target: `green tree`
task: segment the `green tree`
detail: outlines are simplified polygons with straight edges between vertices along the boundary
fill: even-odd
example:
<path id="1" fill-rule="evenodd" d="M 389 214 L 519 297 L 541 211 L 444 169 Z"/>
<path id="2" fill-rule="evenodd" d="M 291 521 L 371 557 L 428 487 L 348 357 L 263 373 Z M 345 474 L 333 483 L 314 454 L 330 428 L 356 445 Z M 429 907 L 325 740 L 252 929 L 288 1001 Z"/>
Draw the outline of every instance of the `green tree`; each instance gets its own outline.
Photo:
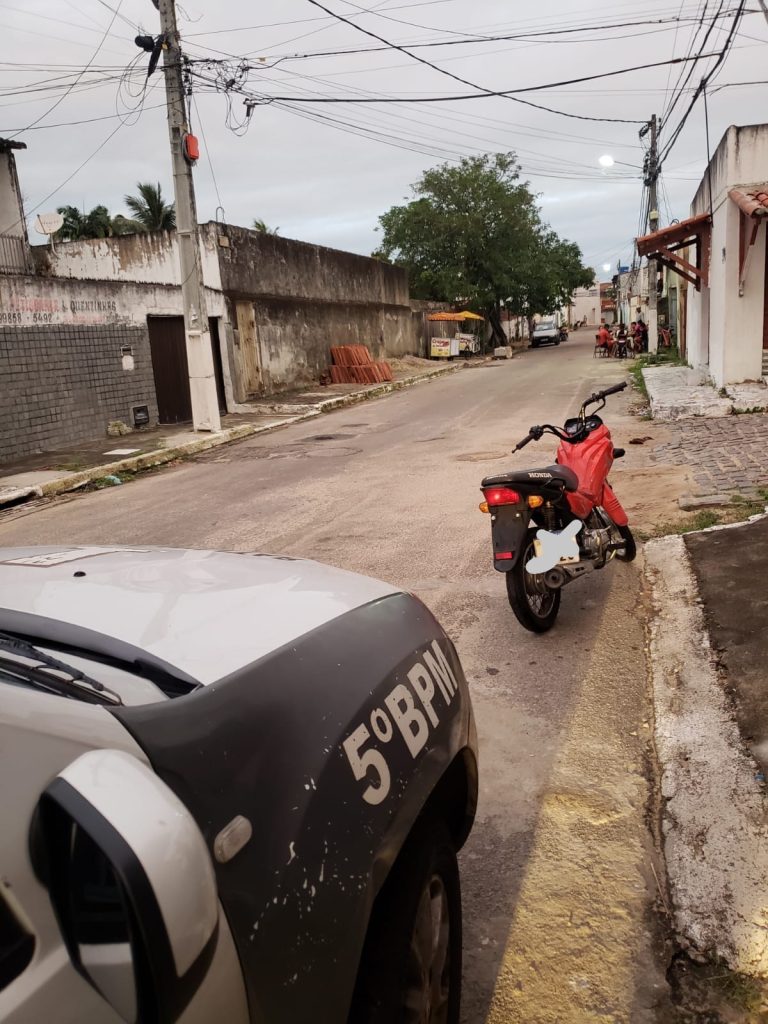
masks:
<path id="1" fill-rule="evenodd" d="M 163 197 L 160 183 L 155 184 L 138 182 L 136 187 L 139 195 L 125 195 L 124 201 L 135 221 L 141 224 L 145 230 L 153 231 L 174 228 L 176 224 L 175 211 L 173 204 L 166 203 Z"/>
<path id="2" fill-rule="evenodd" d="M 279 228 L 270 228 L 262 218 L 255 218 L 252 223 L 253 230 L 265 234 L 277 236 L 279 233 Z"/>
<path id="3" fill-rule="evenodd" d="M 112 218 L 111 225 L 113 235 L 117 236 L 144 232 L 147 230 L 145 226 L 137 220 L 118 214 Z"/>
<path id="4" fill-rule="evenodd" d="M 514 153 L 501 153 L 463 159 L 457 167 L 447 164 L 428 170 L 413 187 L 414 199 L 403 206 L 395 206 L 381 216 L 382 243 L 375 255 L 407 268 L 414 297 L 448 301 L 485 311 L 497 343 L 505 341 L 500 312 L 503 305 L 522 315 L 552 311 L 554 297 L 578 285 L 565 283 L 562 275 L 572 276 L 572 254 L 582 270 L 578 248 L 560 240 L 542 224 L 535 197 L 526 183 L 520 181 L 520 167 Z"/>
<path id="5" fill-rule="evenodd" d="M 96 206 L 87 214 L 76 207 L 70 205 L 58 207 L 58 212 L 62 215 L 64 222 L 62 226 L 56 234 L 57 240 L 74 240 L 84 238 L 103 238 L 112 235 L 112 224 L 110 215 L 107 207 L 100 205 Z"/>
<path id="6" fill-rule="evenodd" d="M 592 270 L 583 266 L 580 248 L 575 244 L 562 239 L 548 227 L 542 225 L 536 233 L 534 243 L 526 254 L 525 274 L 521 276 L 516 290 L 508 296 L 505 304 L 514 315 L 527 317 L 531 331 L 533 315 L 552 313 L 569 304 L 575 288 L 591 286 L 594 274 Z"/>

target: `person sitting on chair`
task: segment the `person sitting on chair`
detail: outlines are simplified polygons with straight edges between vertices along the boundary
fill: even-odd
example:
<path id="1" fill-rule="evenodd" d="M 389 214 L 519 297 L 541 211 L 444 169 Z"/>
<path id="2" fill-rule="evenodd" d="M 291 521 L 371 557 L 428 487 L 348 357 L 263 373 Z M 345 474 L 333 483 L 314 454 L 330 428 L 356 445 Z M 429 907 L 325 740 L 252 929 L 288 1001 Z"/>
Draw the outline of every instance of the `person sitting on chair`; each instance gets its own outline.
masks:
<path id="1" fill-rule="evenodd" d="M 597 342 L 598 346 L 606 350 L 609 357 L 612 353 L 614 345 L 613 337 L 611 333 L 608 329 L 605 323 L 602 323 L 598 334 Z"/>

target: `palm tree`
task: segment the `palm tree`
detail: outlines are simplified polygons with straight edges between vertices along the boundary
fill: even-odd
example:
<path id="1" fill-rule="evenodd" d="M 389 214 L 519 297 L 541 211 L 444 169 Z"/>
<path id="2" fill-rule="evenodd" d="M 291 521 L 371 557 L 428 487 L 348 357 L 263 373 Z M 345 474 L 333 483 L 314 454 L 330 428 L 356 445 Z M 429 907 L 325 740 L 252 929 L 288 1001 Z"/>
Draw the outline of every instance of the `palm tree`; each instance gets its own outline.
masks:
<path id="1" fill-rule="evenodd" d="M 58 212 L 62 215 L 64 222 L 62 226 L 56 234 L 57 240 L 73 240 L 89 238 L 104 238 L 113 235 L 113 223 L 108 210 L 105 206 L 101 205 L 96 206 L 87 214 L 76 207 L 70 205 L 58 207 Z"/>
<path id="2" fill-rule="evenodd" d="M 126 195 L 123 200 L 136 221 L 143 225 L 146 230 L 161 230 L 174 228 L 176 224 L 175 211 L 173 204 L 169 204 L 164 201 L 160 184 L 154 185 L 147 183 L 137 182 L 138 196 Z"/>
<path id="3" fill-rule="evenodd" d="M 262 218 L 254 218 L 252 226 L 253 230 L 262 233 L 275 236 L 279 234 L 279 227 L 273 229 L 268 226 Z"/>
<path id="4" fill-rule="evenodd" d="M 112 218 L 111 225 L 111 233 L 115 236 L 119 236 L 144 232 L 148 229 L 139 221 L 119 214 Z"/>

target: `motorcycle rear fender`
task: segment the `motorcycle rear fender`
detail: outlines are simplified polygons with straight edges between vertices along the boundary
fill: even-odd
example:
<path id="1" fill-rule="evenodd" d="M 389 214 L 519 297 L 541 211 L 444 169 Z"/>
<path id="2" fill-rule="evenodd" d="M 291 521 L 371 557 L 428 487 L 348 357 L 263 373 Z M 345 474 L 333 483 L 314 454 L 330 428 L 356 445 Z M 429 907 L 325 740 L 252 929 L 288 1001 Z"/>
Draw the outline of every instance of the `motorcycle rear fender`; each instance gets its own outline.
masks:
<path id="1" fill-rule="evenodd" d="M 498 572 L 509 572 L 517 562 L 527 533 L 530 517 L 530 513 L 525 509 L 513 506 L 499 506 L 492 509 L 491 520 L 494 567 Z M 512 558 L 499 558 L 497 554 L 512 552 Z"/>

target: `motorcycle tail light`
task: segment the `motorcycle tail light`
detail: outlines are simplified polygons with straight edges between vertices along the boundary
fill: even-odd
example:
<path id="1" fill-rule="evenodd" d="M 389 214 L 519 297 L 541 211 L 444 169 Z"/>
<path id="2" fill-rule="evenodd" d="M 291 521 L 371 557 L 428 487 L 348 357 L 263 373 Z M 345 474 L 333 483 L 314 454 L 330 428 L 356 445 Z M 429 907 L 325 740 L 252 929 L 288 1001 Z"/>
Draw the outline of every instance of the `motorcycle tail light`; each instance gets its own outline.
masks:
<path id="1" fill-rule="evenodd" d="M 519 493 L 509 488 L 502 486 L 484 488 L 483 491 L 486 500 L 485 503 L 490 507 L 505 505 L 516 504 L 521 501 Z"/>

